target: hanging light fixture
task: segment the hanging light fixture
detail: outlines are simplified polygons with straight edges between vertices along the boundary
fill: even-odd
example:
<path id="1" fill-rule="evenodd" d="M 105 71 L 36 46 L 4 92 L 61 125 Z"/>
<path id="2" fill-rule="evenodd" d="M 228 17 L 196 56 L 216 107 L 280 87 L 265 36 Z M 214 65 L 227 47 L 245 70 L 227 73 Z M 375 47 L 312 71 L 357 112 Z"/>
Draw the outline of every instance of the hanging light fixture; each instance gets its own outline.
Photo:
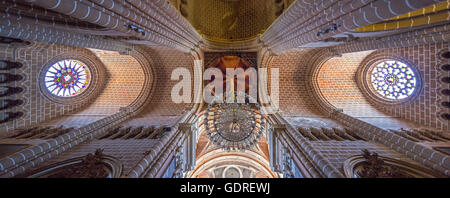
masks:
<path id="1" fill-rule="evenodd" d="M 235 150 L 242 150 L 249 149 L 256 145 L 262 134 L 265 129 L 266 122 L 264 116 L 261 115 L 261 110 L 259 104 L 255 102 L 251 103 L 248 101 L 257 101 L 240 92 L 236 92 L 236 94 L 231 93 L 233 99 L 230 104 L 230 101 L 222 102 L 221 97 L 217 97 L 209 104 L 205 114 L 205 127 L 209 138 L 214 144 L 228 151 Z M 238 94 L 245 98 L 246 103 L 238 103 L 236 100 Z"/>

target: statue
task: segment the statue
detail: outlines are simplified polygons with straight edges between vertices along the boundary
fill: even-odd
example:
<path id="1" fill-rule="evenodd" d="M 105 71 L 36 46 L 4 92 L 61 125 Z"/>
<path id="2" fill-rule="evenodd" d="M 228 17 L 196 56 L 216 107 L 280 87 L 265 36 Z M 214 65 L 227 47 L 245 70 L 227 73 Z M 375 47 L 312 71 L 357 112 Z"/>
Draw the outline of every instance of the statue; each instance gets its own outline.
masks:
<path id="1" fill-rule="evenodd" d="M 372 154 L 366 149 L 363 150 L 363 155 L 366 160 L 364 164 L 363 162 L 363 167 L 359 174 L 361 178 L 409 178 L 412 177 L 404 173 L 398 168 L 385 163 L 382 159 L 381 160 L 376 152 Z"/>

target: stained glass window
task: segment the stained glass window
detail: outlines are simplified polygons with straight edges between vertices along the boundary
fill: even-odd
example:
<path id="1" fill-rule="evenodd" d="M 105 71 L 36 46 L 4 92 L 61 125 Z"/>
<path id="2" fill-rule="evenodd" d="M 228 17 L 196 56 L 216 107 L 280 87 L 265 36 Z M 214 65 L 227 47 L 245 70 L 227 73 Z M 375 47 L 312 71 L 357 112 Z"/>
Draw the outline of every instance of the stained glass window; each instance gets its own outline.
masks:
<path id="1" fill-rule="evenodd" d="M 413 69 L 404 63 L 399 61 L 389 60 L 377 64 L 373 69 L 371 75 L 371 80 L 373 87 L 377 92 L 379 94 L 385 98 L 393 100 L 398 100 L 405 99 L 411 96 L 414 92 L 416 88 L 417 83 L 417 79 Z"/>
<path id="2" fill-rule="evenodd" d="M 68 97 L 75 96 L 83 92 L 88 86 L 90 82 L 91 75 L 89 69 L 86 64 L 80 61 L 71 59 L 67 59 L 58 62 L 49 67 L 45 75 L 45 84 L 48 91 L 54 95 L 62 97 Z"/>

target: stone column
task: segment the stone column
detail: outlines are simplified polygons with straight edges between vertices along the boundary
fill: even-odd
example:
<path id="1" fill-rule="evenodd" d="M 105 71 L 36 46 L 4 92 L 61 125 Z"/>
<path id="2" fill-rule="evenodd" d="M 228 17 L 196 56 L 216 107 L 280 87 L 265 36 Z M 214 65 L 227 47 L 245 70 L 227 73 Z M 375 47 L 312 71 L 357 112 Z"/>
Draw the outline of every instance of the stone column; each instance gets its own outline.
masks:
<path id="1" fill-rule="evenodd" d="M 124 35 L 157 44 L 166 46 L 190 53 L 198 48 L 201 38 L 189 24 L 185 21 L 179 15 L 167 2 L 160 0 L 151 2 L 149 1 L 134 1 L 130 0 L 126 1 L 104 0 L 77 1 L 67 0 L 20 0 L 26 3 L 31 3 L 34 5 L 57 12 L 68 15 L 77 19 L 101 26 L 118 32 Z M 172 18 L 172 20 L 167 19 Z"/>
<path id="2" fill-rule="evenodd" d="M 285 148 L 289 148 L 293 153 L 297 154 L 297 156 L 304 164 L 308 171 L 311 176 L 315 178 L 319 177 L 338 178 L 344 177 L 344 175 L 332 165 L 330 161 L 327 159 L 310 144 L 308 140 L 301 136 L 299 132 L 286 121 L 279 115 L 277 115 L 278 119 L 282 120 L 285 130 L 278 130 L 278 136 L 281 141 L 285 143 Z"/>
<path id="3" fill-rule="evenodd" d="M 172 158 L 176 156 L 176 150 L 180 147 L 180 143 L 183 143 L 186 138 L 191 131 L 189 127 L 185 127 L 190 125 L 183 124 L 183 122 L 186 118 L 182 118 L 176 126 L 172 127 L 172 130 L 161 139 L 152 149 L 149 153 L 140 160 L 136 166 L 132 169 L 130 173 L 127 177 L 134 178 L 144 177 L 148 178 L 152 178 L 160 176 L 165 171 L 164 167 Z M 191 117 L 191 112 L 188 112 L 187 117 Z"/>

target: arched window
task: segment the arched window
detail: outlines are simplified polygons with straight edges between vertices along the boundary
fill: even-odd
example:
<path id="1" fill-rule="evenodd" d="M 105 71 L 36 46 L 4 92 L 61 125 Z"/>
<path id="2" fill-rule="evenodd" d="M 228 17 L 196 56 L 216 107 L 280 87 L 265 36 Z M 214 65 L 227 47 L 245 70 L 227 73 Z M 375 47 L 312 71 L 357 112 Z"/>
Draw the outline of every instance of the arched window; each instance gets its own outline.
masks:
<path id="1" fill-rule="evenodd" d="M 3 60 L 0 60 L 0 70 L 4 70 L 17 69 L 22 67 L 23 65 L 20 63 Z"/>
<path id="2" fill-rule="evenodd" d="M 0 44 L 9 44 L 18 45 L 22 45 L 24 46 L 32 44 L 30 42 L 19 39 L 6 37 L 1 37 L 0 35 Z"/>
<path id="3" fill-rule="evenodd" d="M 445 60 L 446 60 L 450 59 L 450 51 L 446 50 L 444 52 L 443 50 L 440 54 L 440 57 Z"/>
<path id="4" fill-rule="evenodd" d="M 444 64 L 446 65 L 442 65 L 441 68 L 442 70 L 446 71 L 450 71 L 450 64 Z"/>
<path id="5" fill-rule="evenodd" d="M 450 120 L 450 114 L 445 113 L 447 114 L 442 114 L 441 117 L 446 120 Z"/>
<path id="6" fill-rule="evenodd" d="M 12 107 L 18 106 L 23 104 L 23 101 L 21 100 L 12 100 L 7 99 L 3 100 L 0 100 L 0 110 L 4 110 Z"/>
<path id="7" fill-rule="evenodd" d="M 415 93 L 418 83 L 417 74 L 414 69 L 403 62 L 395 60 L 385 60 L 380 62 L 375 63 L 370 71 L 370 81 L 374 92 L 379 96 L 385 99 L 392 100 L 402 100 L 406 99 L 410 97 Z"/>
<path id="8" fill-rule="evenodd" d="M 91 72 L 86 64 L 78 60 L 70 59 L 65 59 L 67 60 L 62 60 L 55 63 L 48 68 L 45 74 L 45 86 L 48 91 L 52 94 L 56 96 L 63 97 L 70 97 L 75 96 L 80 94 L 87 89 L 90 83 L 91 79 Z"/>
<path id="9" fill-rule="evenodd" d="M 442 94 L 446 96 L 450 96 L 450 89 L 445 89 L 441 91 Z"/>
<path id="10" fill-rule="evenodd" d="M 21 178 L 121 178 L 123 170 L 123 166 L 122 162 L 115 157 L 103 154 L 103 149 L 98 149 L 94 154 L 90 153 L 83 157 L 78 157 L 55 163 L 49 165 L 32 171 L 21 175 L 15 176 Z"/>

